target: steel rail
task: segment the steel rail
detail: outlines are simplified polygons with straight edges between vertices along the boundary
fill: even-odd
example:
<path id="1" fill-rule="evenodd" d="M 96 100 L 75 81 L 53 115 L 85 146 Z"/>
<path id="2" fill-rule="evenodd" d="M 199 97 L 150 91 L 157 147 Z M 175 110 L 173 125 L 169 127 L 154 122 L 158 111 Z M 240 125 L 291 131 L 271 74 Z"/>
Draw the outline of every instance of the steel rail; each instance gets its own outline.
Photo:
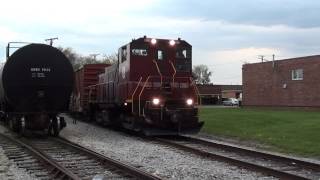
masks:
<path id="1" fill-rule="evenodd" d="M 135 177 L 139 179 L 150 180 L 160 180 L 161 178 L 159 177 L 142 170 L 139 169 L 135 167 L 128 165 L 116 160 L 110 158 L 98 153 L 77 144 L 61 137 L 57 138 L 54 138 L 55 141 L 57 141 L 62 144 L 73 147 L 73 148 L 85 153 L 90 156 L 94 158 L 99 160 L 104 163 L 109 164 L 118 168 Z"/>
<path id="2" fill-rule="evenodd" d="M 244 161 L 215 153 L 202 150 L 175 142 L 171 140 L 167 140 L 162 138 L 153 138 L 156 142 L 160 142 L 164 145 L 168 145 L 182 150 L 188 152 L 198 155 L 205 158 L 210 158 L 214 160 L 222 161 L 236 166 L 245 168 L 252 171 L 259 172 L 263 174 L 272 176 L 277 177 L 281 179 L 288 180 L 307 180 L 308 178 L 301 176 L 285 172 L 275 169 L 260 165 Z"/>
<path id="3" fill-rule="evenodd" d="M 7 139 L 8 140 L 25 148 L 34 156 L 53 167 L 54 168 L 50 171 L 54 172 L 55 170 L 55 177 L 52 178 L 59 176 L 62 178 L 60 179 L 66 179 L 79 180 L 80 178 L 65 168 L 61 166 L 52 159 L 44 154 L 35 149 L 31 146 L 27 144 L 22 141 L 0 133 L 0 136 Z"/>
<path id="4" fill-rule="evenodd" d="M 229 151 L 234 151 L 259 157 L 263 157 L 268 159 L 272 159 L 281 162 L 285 162 L 294 164 L 303 168 L 306 168 L 318 171 L 320 171 L 320 164 L 315 163 L 287 157 L 279 155 L 277 155 L 265 152 L 258 151 L 250 149 L 233 146 L 220 143 L 207 141 L 202 139 L 190 137 L 191 136 L 178 136 L 185 140 L 194 142 L 207 145 L 208 146 L 215 148 L 223 149 Z"/>

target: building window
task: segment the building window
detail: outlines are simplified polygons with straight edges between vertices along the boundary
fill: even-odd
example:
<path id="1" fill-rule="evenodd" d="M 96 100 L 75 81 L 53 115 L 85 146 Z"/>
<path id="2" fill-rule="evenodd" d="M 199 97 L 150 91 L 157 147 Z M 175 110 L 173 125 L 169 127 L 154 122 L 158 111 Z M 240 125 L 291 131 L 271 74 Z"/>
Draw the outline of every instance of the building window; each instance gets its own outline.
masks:
<path id="1" fill-rule="evenodd" d="M 294 69 L 296 70 L 292 70 L 292 80 L 303 80 L 303 69 Z"/>

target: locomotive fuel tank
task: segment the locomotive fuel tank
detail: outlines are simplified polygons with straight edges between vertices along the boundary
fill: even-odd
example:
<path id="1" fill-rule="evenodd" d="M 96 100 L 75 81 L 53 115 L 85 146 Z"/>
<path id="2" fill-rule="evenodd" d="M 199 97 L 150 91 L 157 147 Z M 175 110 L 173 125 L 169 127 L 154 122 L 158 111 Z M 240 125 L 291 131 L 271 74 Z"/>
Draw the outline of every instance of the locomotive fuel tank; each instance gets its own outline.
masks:
<path id="1" fill-rule="evenodd" d="M 17 50 L 8 58 L 1 71 L 0 79 L 0 98 L 2 111 L 18 113 L 31 113 L 40 112 L 55 113 L 67 110 L 70 97 L 73 87 L 73 69 L 71 63 L 61 51 L 51 46 L 43 44 L 29 44 Z"/>

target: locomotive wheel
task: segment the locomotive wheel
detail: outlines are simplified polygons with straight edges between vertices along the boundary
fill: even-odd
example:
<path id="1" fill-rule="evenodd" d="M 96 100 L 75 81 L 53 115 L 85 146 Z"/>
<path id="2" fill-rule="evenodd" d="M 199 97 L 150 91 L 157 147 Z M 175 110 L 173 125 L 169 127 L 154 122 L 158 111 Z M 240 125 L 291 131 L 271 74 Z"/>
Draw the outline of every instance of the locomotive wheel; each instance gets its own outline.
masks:
<path id="1" fill-rule="evenodd" d="M 137 121 L 136 123 L 137 119 L 133 116 L 128 116 L 124 114 L 122 114 L 121 119 L 122 127 L 135 131 L 139 131 L 141 130 L 137 125 Z"/>
<path id="2" fill-rule="evenodd" d="M 56 117 L 55 117 L 49 125 L 48 130 L 48 134 L 49 136 L 53 136 L 55 137 L 59 136 L 59 132 L 60 132 L 58 121 Z"/>
<path id="3" fill-rule="evenodd" d="M 59 126 L 58 119 L 56 118 L 54 118 L 52 124 L 53 136 L 55 137 L 59 136 L 60 129 Z"/>
<path id="4" fill-rule="evenodd" d="M 102 115 L 101 114 L 103 113 L 99 112 L 96 112 L 95 115 L 95 122 L 99 124 L 102 124 L 103 118 L 102 120 Z"/>
<path id="5" fill-rule="evenodd" d="M 108 111 L 104 111 L 101 113 L 102 117 L 102 124 L 105 126 L 107 126 L 111 124 L 110 112 Z"/>
<path id="6" fill-rule="evenodd" d="M 7 121 L 9 121 L 9 127 L 12 131 L 17 132 L 18 132 L 18 129 L 17 120 L 14 116 L 13 118 L 11 118 Z"/>
<path id="7" fill-rule="evenodd" d="M 19 126 L 18 130 L 20 135 L 23 136 L 25 132 L 25 122 L 26 124 L 24 117 L 22 120 L 22 118 L 18 120 L 18 128 Z"/>

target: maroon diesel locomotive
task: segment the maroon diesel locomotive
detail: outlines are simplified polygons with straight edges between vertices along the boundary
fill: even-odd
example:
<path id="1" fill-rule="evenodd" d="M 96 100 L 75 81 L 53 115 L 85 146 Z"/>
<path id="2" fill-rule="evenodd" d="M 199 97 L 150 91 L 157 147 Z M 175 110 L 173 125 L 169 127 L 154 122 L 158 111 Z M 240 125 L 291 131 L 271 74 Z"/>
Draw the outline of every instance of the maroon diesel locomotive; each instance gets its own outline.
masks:
<path id="1" fill-rule="evenodd" d="M 174 40 L 149 38 L 145 37 L 133 40 L 130 43 L 119 48 L 118 58 L 118 62 L 110 66 L 105 68 L 105 72 L 99 75 L 99 83 L 95 85 L 89 86 L 89 110 L 91 117 L 101 124 L 106 124 L 119 125 L 125 128 L 140 131 L 147 135 L 168 135 L 184 133 L 198 133 L 204 122 L 199 122 L 197 104 L 198 106 L 198 95 L 197 88 L 192 78 L 192 46 L 185 41 L 180 39 Z"/>

